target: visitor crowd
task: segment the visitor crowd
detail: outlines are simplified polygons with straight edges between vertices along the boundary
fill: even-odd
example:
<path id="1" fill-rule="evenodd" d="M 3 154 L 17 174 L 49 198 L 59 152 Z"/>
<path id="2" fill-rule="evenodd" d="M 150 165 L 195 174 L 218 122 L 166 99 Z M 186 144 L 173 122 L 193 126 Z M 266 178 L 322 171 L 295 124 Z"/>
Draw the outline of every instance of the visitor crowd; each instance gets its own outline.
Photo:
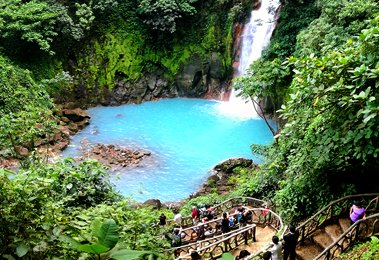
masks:
<path id="1" fill-rule="evenodd" d="M 215 207 L 210 207 L 208 208 L 204 205 L 200 205 L 199 207 L 193 206 L 191 211 L 191 215 L 193 226 L 193 233 L 189 234 L 188 235 L 190 228 L 183 232 L 182 225 L 183 218 L 180 212 L 175 212 L 174 220 L 176 227 L 172 229 L 172 234 L 164 236 L 171 240 L 171 247 L 179 247 L 195 240 L 202 239 L 218 234 L 226 234 L 234 229 L 243 227 L 252 220 L 252 212 L 251 212 L 243 207 L 236 208 L 233 214 L 229 214 L 229 212 L 223 212 L 219 219 L 217 216 Z M 271 246 L 268 251 L 263 254 L 263 259 L 272 260 L 288 260 L 286 259 L 295 260 L 296 256 L 296 247 L 299 236 L 299 233 L 293 225 L 289 225 L 289 232 L 284 235 L 281 242 L 278 236 L 273 236 Z M 350 210 L 349 215 L 351 223 L 352 224 L 361 219 L 366 219 L 366 210 L 359 201 L 355 201 Z M 234 258 L 236 259 L 244 259 L 250 255 L 249 251 L 242 250 L 239 255 Z M 162 213 L 159 219 L 159 224 L 161 227 L 165 227 L 167 223 L 166 216 Z M 195 250 L 190 253 L 191 259 L 198 260 L 202 259 L 198 252 Z M 179 255 L 179 250 L 177 250 L 173 253 L 177 256 Z"/>

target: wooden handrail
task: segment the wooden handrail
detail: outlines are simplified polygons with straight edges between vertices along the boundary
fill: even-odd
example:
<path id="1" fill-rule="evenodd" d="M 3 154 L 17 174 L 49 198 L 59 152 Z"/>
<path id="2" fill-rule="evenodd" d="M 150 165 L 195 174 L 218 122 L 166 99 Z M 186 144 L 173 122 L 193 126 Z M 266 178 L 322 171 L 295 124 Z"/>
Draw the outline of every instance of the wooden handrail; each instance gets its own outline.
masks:
<path id="1" fill-rule="evenodd" d="M 333 218 L 342 216 L 340 214 L 348 213 L 351 206 L 354 200 L 360 199 L 361 201 L 368 198 L 371 198 L 367 204 L 366 211 L 377 211 L 379 202 L 379 193 L 369 193 L 367 194 L 359 194 L 346 196 L 331 202 L 316 213 L 302 224 L 296 228 L 299 232 L 299 238 L 298 242 L 304 242 L 308 238 L 327 221 Z M 262 257 L 264 252 L 268 250 L 269 246 L 266 247 L 266 248 L 255 254 L 245 259 L 251 259 L 257 257 Z M 337 207 L 334 210 L 333 207 Z"/>
<path id="2" fill-rule="evenodd" d="M 277 231 L 280 232 L 282 231 L 284 227 L 283 222 L 280 216 L 271 210 L 264 208 L 255 208 L 243 207 L 247 210 L 252 211 L 252 224 L 245 227 L 241 229 L 218 236 L 213 238 L 213 242 L 205 246 L 201 247 L 202 241 L 181 247 L 182 248 L 187 248 L 188 253 L 184 256 L 178 258 L 178 259 L 189 258 L 189 249 L 196 250 L 200 255 L 209 254 L 212 259 L 218 257 L 224 252 L 226 252 L 237 247 L 243 243 L 247 244 L 248 239 L 253 239 L 255 242 L 255 236 L 256 224 L 270 226 Z M 212 237 L 206 241 L 208 243 L 212 241 Z M 230 233 L 230 235 L 226 235 Z"/>
<path id="3" fill-rule="evenodd" d="M 215 210 L 217 215 L 221 214 L 223 211 L 231 209 L 237 206 L 239 206 L 243 204 L 250 206 L 254 208 L 264 207 L 267 203 L 268 202 L 262 200 L 250 197 L 246 197 L 238 196 L 239 197 L 234 197 L 224 201 L 222 203 L 214 205 Z M 182 217 L 182 226 L 184 227 L 188 227 L 192 225 L 192 220 L 191 216 L 184 216 L 186 217 Z M 168 220 L 167 219 L 167 224 L 175 224 L 175 221 L 172 219 Z"/>
<path id="4" fill-rule="evenodd" d="M 341 253 L 349 247 L 354 244 L 359 240 L 375 235 L 379 234 L 379 230 L 376 230 L 377 226 L 377 223 L 379 223 L 379 213 L 368 216 L 365 220 L 361 219 L 356 222 L 352 225 L 342 234 L 336 240 L 317 256 L 313 259 L 333 259 L 336 255 Z"/>
<path id="5" fill-rule="evenodd" d="M 358 199 L 362 201 L 367 201 L 371 198 L 370 202 L 366 204 L 370 206 L 374 206 L 373 205 L 372 201 L 377 201 L 379 197 L 379 193 L 371 193 L 367 194 L 360 194 L 347 196 L 336 200 L 331 202 L 326 206 L 320 210 L 311 217 L 306 221 L 296 228 L 299 232 L 299 241 L 303 243 L 306 239 L 310 237 L 315 231 L 327 221 L 333 218 L 335 218 L 347 213 L 354 201 Z M 375 203 L 375 209 L 378 205 L 378 203 Z M 366 210 L 370 210 L 372 208 L 366 208 Z"/>

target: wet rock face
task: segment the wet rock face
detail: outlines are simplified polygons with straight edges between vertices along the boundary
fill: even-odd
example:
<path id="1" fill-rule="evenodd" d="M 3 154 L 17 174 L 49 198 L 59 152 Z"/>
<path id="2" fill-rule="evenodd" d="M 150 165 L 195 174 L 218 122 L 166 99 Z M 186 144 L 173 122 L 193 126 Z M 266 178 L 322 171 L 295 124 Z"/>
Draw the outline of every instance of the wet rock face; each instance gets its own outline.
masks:
<path id="1" fill-rule="evenodd" d="M 206 58 L 201 58 L 197 55 L 191 56 L 187 62 L 183 63 L 178 73 L 173 81 L 167 79 L 162 71 L 151 72 L 144 75 L 144 77 L 136 81 L 127 81 L 121 76 L 117 77 L 115 84 L 112 89 L 101 93 L 87 93 L 93 98 L 92 103 L 97 104 L 116 106 L 117 105 L 132 103 L 140 103 L 147 101 L 156 100 L 162 98 L 179 97 L 177 96 L 186 97 L 206 98 L 219 99 L 221 95 L 228 87 L 225 83 L 226 77 L 226 71 L 222 57 L 219 53 L 213 52 Z"/>
<path id="2" fill-rule="evenodd" d="M 221 56 L 215 52 L 210 55 L 208 59 L 202 59 L 198 56 L 194 55 L 189 59 L 187 63 L 183 64 L 179 72 L 176 77 L 175 83 L 178 91 L 179 96 L 194 97 L 202 97 L 219 98 L 220 94 L 223 90 L 222 91 L 223 86 L 222 82 L 225 78 L 225 70 Z"/>
<path id="3" fill-rule="evenodd" d="M 170 87 L 168 81 L 163 78 L 159 75 L 155 74 L 150 74 L 145 77 L 134 82 L 126 81 L 122 79 L 118 80 L 114 88 L 107 98 L 103 99 L 101 103 L 104 105 L 118 105 L 130 103 L 140 103 L 144 101 L 148 101 L 155 100 L 159 98 L 164 98 L 177 96 L 176 91 Z"/>
<path id="4" fill-rule="evenodd" d="M 197 56 L 192 56 L 187 63 L 188 64 L 183 64 L 176 78 L 176 84 L 179 96 L 200 97 L 206 93 L 207 89 L 203 80 L 203 73 L 204 75 L 202 60 Z"/>

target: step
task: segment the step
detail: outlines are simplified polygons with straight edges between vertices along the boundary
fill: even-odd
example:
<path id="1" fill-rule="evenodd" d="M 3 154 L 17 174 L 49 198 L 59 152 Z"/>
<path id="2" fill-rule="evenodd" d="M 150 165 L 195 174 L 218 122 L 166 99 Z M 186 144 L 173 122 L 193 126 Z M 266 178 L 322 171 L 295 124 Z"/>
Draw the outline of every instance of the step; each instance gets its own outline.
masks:
<path id="1" fill-rule="evenodd" d="M 339 224 L 343 232 L 343 233 L 351 226 L 350 221 L 350 219 L 348 218 L 339 218 L 338 221 Z"/>
<path id="2" fill-rule="evenodd" d="M 257 225 L 256 233 L 256 237 L 257 241 L 255 242 L 249 242 L 248 245 L 241 245 L 234 249 L 229 252 L 234 256 L 234 257 L 238 255 L 240 251 L 244 249 L 253 254 L 258 252 L 266 248 L 268 244 L 272 241 L 272 236 L 274 236 L 276 232 L 275 230 L 268 226 L 264 227 L 265 228 L 259 227 Z"/>
<path id="3" fill-rule="evenodd" d="M 318 255 L 323 251 L 323 248 L 319 245 L 308 240 L 307 240 L 303 243 L 305 244 L 298 244 L 298 245 L 296 249 L 297 256 L 296 259 L 303 260 L 310 260 L 317 256 Z"/>
<path id="4" fill-rule="evenodd" d="M 332 242 L 333 244 L 333 239 L 330 237 L 328 233 L 326 233 L 324 229 L 323 229 L 316 231 L 312 236 L 312 240 L 321 247 L 324 248 L 328 247 Z"/>
<path id="5" fill-rule="evenodd" d="M 332 238 L 333 242 L 337 240 L 337 238 L 344 232 L 339 224 L 333 224 L 325 227 L 325 232 Z"/>

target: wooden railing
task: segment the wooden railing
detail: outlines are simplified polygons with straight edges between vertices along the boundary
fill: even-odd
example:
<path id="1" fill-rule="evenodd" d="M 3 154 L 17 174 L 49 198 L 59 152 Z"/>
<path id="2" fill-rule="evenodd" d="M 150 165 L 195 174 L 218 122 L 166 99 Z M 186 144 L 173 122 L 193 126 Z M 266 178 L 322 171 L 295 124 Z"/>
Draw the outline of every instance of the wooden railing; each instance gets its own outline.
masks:
<path id="1" fill-rule="evenodd" d="M 365 207 L 368 213 L 372 212 L 376 212 L 378 208 L 379 197 L 379 193 L 372 193 L 368 194 L 364 194 L 352 195 L 341 198 L 330 203 L 322 209 L 316 213 L 310 218 L 299 226 L 297 229 L 299 232 L 299 242 L 303 243 L 306 239 L 310 237 L 313 233 L 325 224 L 325 223 L 334 219 L 335 220 L 342 216 L 349 217 L 349 210 L 355 201 L 359 200 Z"/>
<path id="2" fill-rule="evenodd" d="M 262 200 L 250 197 L 235 197 L 230 199 L 229 199 L 219 204 L 212 206 L 215 208 L 216 214 L 216 215 L 220 215 L 221 214 L 225 211 L 229 211 L 235 207 L 245 205 L 253 208 L 257 208 L 264 207 L 268 203 Z M 191 216 L 186 216 L 182 218 L 182 221 L 181 226 L 184 227 L 189 227 L 193 225 Z M 167 220 L 167 224 L 175 225 L 175 223 L 173 219 Z"/>
<path id="3" fill-rule="evenodd" d="M 206 259 L 216 259 L 224 253 L 236 248 L 243 244 L 248 244 L 248 240 L 255 242 L 256 225 L 267 226 L 271 226 L 274 230 L 279 231 L 283 229 L 283 224 L 282 220 L 279 215 L 272 211 L 265 208 L 255 208 L 243 207 L 247 210 L 252 211 L 252 216 L 248 225 L 247 226 L 225 234 L 209 239 L 206 241 L 201 241 L 184 246 L 180 247 L 180 251 L 176 251 L 176 253 L 186 252 L 186 255 L 178 258 L 178 259 L 189 258 L 190 251 L 195 250 Z"/>
<path id="4" fill-rule="evenodd" d="M 364 220 L 359 220 L 351 226 L 333 243 L 330 245 L 322 252 L 316 257 L 313 259 L 325 259 L 327 260 L 332 259 L 340 254 L 346 250 L 346 249 L 360 241 L 373 235 L 379 235 L 379 213 L 369 216 Z"/>
<path id="5" fill-rule="evenodd" d="M 362 202 L 362 205 L 364 205 L 368 213 L 378 212 L 379 206 L 379 193 L 371 193 L 369 194 L 364 194 L 352 195 L 341 198 L 337 200 L 333 201 L 316 213 L 310 218 L 299 226 L 297 229 L 299 232 L 299 240 L 298 242 L 302 243 L 308 238 L 318 229 L 322 227 L 325 223 L 334 219 L 337 220 L 338 218 L 343 216 L 348 217 L 349 215 L 349 210 L 353 203 L 358 200 Z M 262 259 L 265 251 L 269 250 L 270 246 L 267 246 L 266 248 L 257 253 L 252 255 L 245 259 Z M 379 221 L 375 220 L 373 224 L 373 231 L 378 232 L 379 226 Z M 345 239 L 355 241 L 356 236 L 350 236 L 350 238 Z M 343 250 L 347 249 L 346 243 L 348 242 L 343 242 Z M 337 251 L 336 249 L 332 252 L 334 256 Z M 353 243 L 349 243 L 349 247 L 350 245 Z M 325 258 L 328 259 L 333 259 L 331 258 Z"/>
<path id="6" fill-rule="evenodd" d="M 191 251 L 195 250 L 201 254 L 205 252 L 199 249 L 209 248 L 213 248 L 213 245 L 218 243 L 220 241 L 224 241 L 225 238 L 229 243 L 225 243 L 225 246 L 230 249 L 235 248 L 229 245 L 231 241 L 238 245 L 242 244 L 241 238 L 254 240 L 255 235 L 256 225 L 254 224 L 249 224 L 245 226 L 245 227 L 230 231 L 230 232 L 211 237 L 206 239 L 202 239 L 192 243 L 179 247 L 173 248 L 169 250 L 175 252 L 175 255 L 181 255 L 177 259 L 189 258 Z M 204 259 L 210 259 L 209 257 Z M 225 252 L 228 250 L 224 251 Z"/>

